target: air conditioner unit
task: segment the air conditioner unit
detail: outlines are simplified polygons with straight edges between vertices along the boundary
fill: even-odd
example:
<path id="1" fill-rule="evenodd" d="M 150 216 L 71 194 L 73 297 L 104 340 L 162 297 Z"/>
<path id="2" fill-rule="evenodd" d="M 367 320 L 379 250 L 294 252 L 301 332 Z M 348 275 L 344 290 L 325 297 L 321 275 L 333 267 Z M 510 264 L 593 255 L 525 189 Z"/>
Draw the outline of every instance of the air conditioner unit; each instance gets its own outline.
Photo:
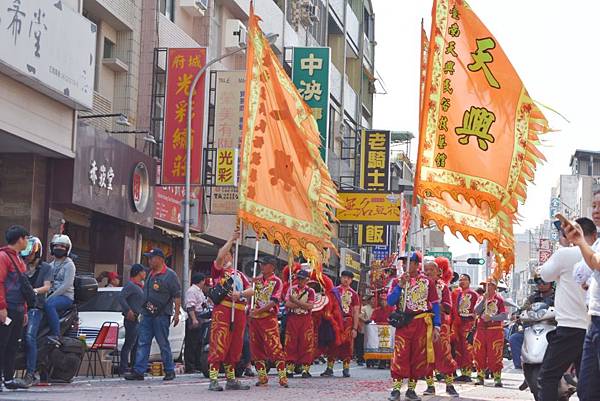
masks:
<path id="1" fill-rule="evenodd" d="M 204 15 L 208 8 L 208 0 L 180 0 L 179 5 L 186 13 L 193 17 L 205 16 Z"/>
<path id="2" fill-rule="evenodd" d="M 239 20 L 233 19 L 228 19 L 225 24 L 224 39 L 224 47 L 230 51 L 239 49 L 244 44 L 246 44 L 246 39 L 247 29 L 245 25 Z"/>

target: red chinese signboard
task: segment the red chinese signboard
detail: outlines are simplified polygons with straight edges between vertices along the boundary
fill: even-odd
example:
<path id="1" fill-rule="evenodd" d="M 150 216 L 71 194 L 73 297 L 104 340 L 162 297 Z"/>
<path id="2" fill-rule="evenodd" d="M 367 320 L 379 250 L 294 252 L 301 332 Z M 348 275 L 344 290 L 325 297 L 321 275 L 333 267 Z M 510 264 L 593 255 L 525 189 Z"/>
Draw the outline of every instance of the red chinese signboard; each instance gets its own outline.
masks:
<path id="1" fill-rule="evenodd" d="M 154 195 L 155 203 L 154 218 L 158 220 L 179 226 L 183 226 L 183 215 L 182 202 L 185 196 L 185 189 L 179 186 L 156 186 Z M 198 216 L 199 226 L 192 226 L 192 229 L 201 231 L 202 219 L 202 203 L 201 188 L 197 187 L 192 188 L 191 199 L 196 199 L 200 203 L 198 209 Z"/>
<path id="2" fill-rule="evenodd" d="M 161 184 L 166 185 L 184 185 L 186 172 L 187 118 L 188 98 L 192 82 L 196 74 L 206 64 L 206 48 L 171 48 L 168 51 L 167 64 L 166 106 L 164 117 L 164 133 L 162 165 L 162 177 Z M 204 102 L 204 94 L 205 80 L 203 76 L 197 84 L 192 100 L 192 120 L 191 133 L 192 137 L 191 156 L 191 185 L 201 185 L 201 165 L 203 130 Z"/>

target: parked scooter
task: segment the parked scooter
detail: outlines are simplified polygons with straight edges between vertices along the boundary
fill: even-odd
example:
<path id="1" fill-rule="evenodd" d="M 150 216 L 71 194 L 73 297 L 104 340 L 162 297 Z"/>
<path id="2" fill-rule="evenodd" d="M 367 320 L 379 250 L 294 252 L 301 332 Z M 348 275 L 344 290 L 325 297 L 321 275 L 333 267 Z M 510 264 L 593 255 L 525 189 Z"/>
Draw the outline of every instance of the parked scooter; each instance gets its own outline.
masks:
<path id="1" fill-rule="evenodd" d="M 70 383 L 77 373 L 85 352 L 85 346 L 80 339 L 69 337 L 69 333 L 76 333 L 79 321 L 77 309 L 78 304 L 86 302 L 96 294 L 98 286 L 95 278 L 91 276 L 77 276 L 75 280 L 75 304 L 60 314 L 60 343 L 48 339 L 50 329 L 46 316 L 42 319 L 37 338 L 38 348 L 37 369 L 43 382 L 64 383 Z M 26 369 L 26 355 L 25 344 L 21 340 L 16 358 L 16 370 Z"/>
<path id="2" fill-rule="evenodd" d="M 538 378 L 543 360 L 548 344 L 546 336 L 550 332 L 556 329 L 555 312 L 554 307 L 550 307 L 542 302 L 532 304 L 531 310 L 523 311 L 520 316 L 520 321 L 525 325 L 524 334 L 524 339 L 521 356 L 524 375 L 528 385 L 536 400 L 538 400 L 539 385 Z M 559 388 L 559 401 L 566 401 L 575 393 L 575 388 L 563 378 Z"/>

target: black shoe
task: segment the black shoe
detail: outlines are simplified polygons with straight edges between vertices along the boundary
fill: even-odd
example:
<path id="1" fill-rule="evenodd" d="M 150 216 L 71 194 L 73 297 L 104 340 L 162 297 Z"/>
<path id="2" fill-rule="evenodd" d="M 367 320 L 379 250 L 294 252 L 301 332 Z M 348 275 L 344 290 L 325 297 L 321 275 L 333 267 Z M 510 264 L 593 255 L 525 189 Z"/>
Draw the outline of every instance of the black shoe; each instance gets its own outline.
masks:
<path id="1" fill-rule="evenodd" d="M 220 392 L 224 390 L 223 387 L 219 384 L 218 380 L 211 380 L 208 389 L 210 391 L 215 391 Z"/>
<path id="2" fill-rule="evenodd" d="M 388 398 L 389 401 L 400 401 L 401 397 L 401 394 L 399 390 L 393 390 Z"/>
<path id="3" fill-rule="evenodd" d="M 47 343 L 58 347 L 62 346 L 62 342 L 60 336 L 47 336 Z"/>
<path id="4" fill-rule="evenodd" d="M 20 388 L 21 388 L 18 381 L 13 379 L 13 380 L 3 382 L 6 389 L 12 390 L 16 390 Z"/>
<path id="5" fill-rule="evenodd" d="M 238 380 L 236 379 L 234 380 L 227 380 L 225 389 L 228 390 L 249 390 L 251 386 L 243 384 Z"/>
<path id="6" fill-rule="evenodd" d="M 463 382 L 468 383 L 472 382 L 472 378 L 470 376 L 462 375 L 455 379 L 455 382 Z"/>
<path id="7" fill-rule="evenodd" d="M 424 391 L 423 395 L 427 396 L 431 395 L 435 395 L 435 387 L 433 386 L 428 386 L 426 390 Z"/>
<path id="8" fill-rule="evenodd" d="M 348 368 L 344 368 L 343 371 L 343 377 L 348 378 L 350 377 L 350 372 Z"/>
<path id="9" fill-rule="evenodd" d="M 522 391 L 526 390 L 529 386 L 526 380 L 524 380 L 519 387 L 519 390 Z"/>
<path id="10" fill-rule="evenodd" d="M 143 381 L 144 379 L 144 375 L 142 374 L 140 374 L 132 370 L 131 372 L 126 374 L 123 376 L 125 380 L 136 381 Z"/>
<path id="11" fill-rule="evenodd" d="M 172 372 L 166 372 L 164 378 L 163 376 L 163 381 L 171 381 L 175 379 L 176 375 L 174 371 L 170 371 Z"/>
<path id="12" fill-rule="evenodd" d="M 503 385 L 501 381 L 496 381 L 494 385 L 494 387 L 501 388 L 503 387 Z"/>
<path id="13" fill-rule="evenodd" d="M 250 367 L 249 367 L 244 370 L 244 376 L 249 377 L 255 377 L 255 374 Z"/>
<path id="14" fill-rule="evenodd" d="M 323 377 L 333 377 L 334 373 L 332 369 L 328 368 L 325 368 L 327 369 L 323 372 L 322 372 L 320 376 Z"/>
<path id="15" fill-rule="evenodd" d="M 294 377 L 294 373 L 292 372 L 286 372 L 287 379 L 288 378 L 292 378 Z"/>
<path id="16" fill-rule="evenodd" d="M 406 391 L 405 395 L 405 399 L 408 401 L 421 401 L 421 398 L 416 394 L 415 390 L 410 390 L 410 389 Z"/>
<path id="17" fill-rule="evenodd" d="M 486 383 L 484 383 L 484 379 L 480 377 L 478 377 L 475 383 L 476 386 L 482 386 Z"/>
<path id="18" fill-rule="evenodd" d="M 34 376 L 30 373 L 26 373 L 26 375 L 20 380 L 16 380 L 19 389 L 28 389 L 34 384 L 35 380 Z"/>
<path id="19" fill-rule="evenodd" d="M 305 379 L 312 378 L 312 376 L 309 372 L 305 371 L 303 372 L 302 373 L 302 378 Z"/>
<path id="20" fill-rule="evenodd" d="M 456 390 L 453 385 L 447 385 L 446 388 L 446 393 L 452 397 L 459 397 L 459 395 L 457 391 Z"/>

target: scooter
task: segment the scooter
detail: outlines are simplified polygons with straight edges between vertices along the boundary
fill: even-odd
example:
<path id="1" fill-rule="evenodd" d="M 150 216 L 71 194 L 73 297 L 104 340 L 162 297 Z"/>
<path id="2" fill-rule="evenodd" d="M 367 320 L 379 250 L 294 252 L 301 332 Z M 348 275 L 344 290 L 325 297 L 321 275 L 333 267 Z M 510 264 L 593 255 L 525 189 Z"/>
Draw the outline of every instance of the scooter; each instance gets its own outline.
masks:
<path id="1" fill-rule="evenodd" d="M 38 349 L 37 368 L 42 382 L 63 383 L 70 383 L 77 373 L 85 352 L 85 346 L 80 339 L 71 337 L 71 333 L 76 333 L 79 321 L 77 308 L 78 304 L 88 301 L 96 294 L 98 286 L 95 278 L 90 276 L 77 276 L 75 280 L 75 303 L 69 308 L 60 314 L 60 342 L 49 340 L 50 328 L 46 317 L 44 315 L 39 328 L 37 338 Z M 24 341 L 20 341 L 15 364 L 17 370 L 26 370 L 26 351 Z"/>
<path id="2" fill-rule="evenodd" d="M 545 353 L 548 346 L 547 338 L 547 334 L 556 329 L 557 325 L 555 319 L 556 315 L 554 307 L 549 307 L 546 303 L 539 302 L 532 305 L 530 310 L 523 311 L 520 316 L 520 320 L 525 326 L 521 358 L 525 379 L 536 401 L 538 400 L 539 385 L 538 378 Z M 559 401 L 567 401 L 575 392 L 575 388 L 563 378 L 559 387 Z"/>

